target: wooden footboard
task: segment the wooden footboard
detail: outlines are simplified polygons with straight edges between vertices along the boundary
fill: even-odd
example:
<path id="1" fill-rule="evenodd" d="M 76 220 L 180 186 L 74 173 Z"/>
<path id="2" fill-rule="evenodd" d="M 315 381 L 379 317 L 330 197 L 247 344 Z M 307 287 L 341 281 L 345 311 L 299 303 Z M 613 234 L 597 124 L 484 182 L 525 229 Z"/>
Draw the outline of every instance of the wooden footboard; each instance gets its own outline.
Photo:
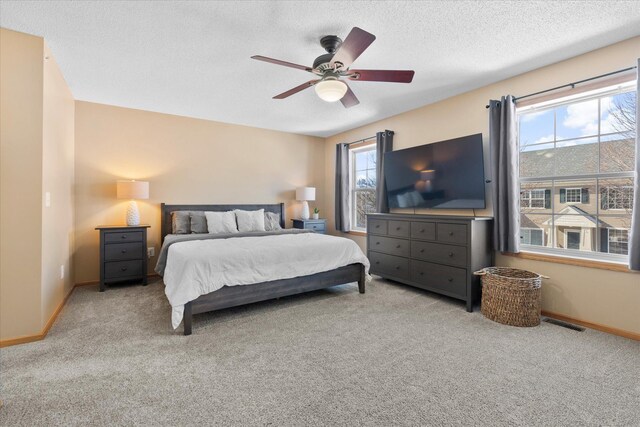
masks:
<path id="1" fill-rule="evenodd" d="M 364 265 L 360 264 L 352 264 L 337 269 L 312 275 L 248 285 L 225 287 L 209 294 L 201 296 L 185 305 L 184 314 L 184 335 L 191 335 L 193 315 L 272 299 L 317 290 L 348 283 L 358 282 L 359 293 L 365 293 L 365 281 L 366 277 Z"/>

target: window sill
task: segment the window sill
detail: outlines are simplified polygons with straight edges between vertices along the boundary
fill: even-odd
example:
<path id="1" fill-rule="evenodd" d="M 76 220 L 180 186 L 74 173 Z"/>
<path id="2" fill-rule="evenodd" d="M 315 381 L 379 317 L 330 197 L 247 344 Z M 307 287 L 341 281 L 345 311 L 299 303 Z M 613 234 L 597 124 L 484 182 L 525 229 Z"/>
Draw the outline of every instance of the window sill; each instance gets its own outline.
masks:
<path id="1" fill-rule="evenodd" d="M 360 236 L 367 236 L 367 232 L 357 231 L 352 230 L 347 233 L 350 234 Z"/>
<path id="2" fill-rule="evenodd" d="M 638 273 L 631 270 L 624 264 L 605 261 L 586 259 L 571 257 L 545 254 L 533 252 L 527 252 L 513 253 L 501 252 L 502 255 L 512 257 L 529 260 L 548 262 L 592 268 L 629 273 Z"/>

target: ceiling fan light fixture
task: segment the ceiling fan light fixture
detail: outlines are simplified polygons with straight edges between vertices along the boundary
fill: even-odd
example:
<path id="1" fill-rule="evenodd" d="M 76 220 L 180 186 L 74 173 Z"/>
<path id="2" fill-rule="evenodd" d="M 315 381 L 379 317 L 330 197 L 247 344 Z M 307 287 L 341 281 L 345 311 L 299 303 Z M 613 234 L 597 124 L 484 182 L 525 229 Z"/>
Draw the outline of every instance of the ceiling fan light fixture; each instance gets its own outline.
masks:
<path id="1" fill-rule="evenodd" d="M 336 102 L 343 98 L 346 93 L 348 89 L 347 85 L 343 82 L 334 78 L 327 78 L 329 79 L 324 79 L 316 84 L 314 87 L 317 94 L 321 99 L 327 102 Z"/>

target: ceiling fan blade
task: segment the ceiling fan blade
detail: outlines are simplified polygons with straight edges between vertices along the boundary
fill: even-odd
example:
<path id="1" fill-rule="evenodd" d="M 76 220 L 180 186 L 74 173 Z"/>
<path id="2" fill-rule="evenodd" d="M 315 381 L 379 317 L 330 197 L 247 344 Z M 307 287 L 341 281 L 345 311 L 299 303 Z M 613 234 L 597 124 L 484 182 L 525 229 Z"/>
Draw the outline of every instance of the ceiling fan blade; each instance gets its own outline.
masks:
<path id="1" fill-rule="evenodd" d="M 345 108 L 349 108 L 359 104 L 360 103 L 358 99 L 354 93 L 348 85 L 347 86 L 348 90 L 347 91 L 341 100 L 341 102 Z"/>
<path id="2" fill-rule="evenodd" d="M 308 67 L 288 62 L 267 57 L 258 55 L 255 55 L 250 58 L 257 60 L 284 66 L 292 68 L 299 69 L 305 71 L 310 72 L 313 70 L 309 67 Z"/>
<path id="3" fill-rule="evenodd" d="M 331 60 L 331 64 L 339 62 L 343 64 L 343 68 L 348 68 L 371 44 L 376 38 L 375 36 L 357 27 L 354 27 L 346 38 L 339 47 Z"/>
<path id="4" fill-rule="evenodd" d="M 284 99 L 303 90 L 312 86 L 316 84 L 316 83 L 321 80 L 317 79 L 319 80 L 312 80 L 304 83 L 287 91 L 273 97 L 273 99 Z"/>
<path id="5" fill-rule="evenodd" d="M 415 73 L 413 70 L 349 70 L 349 79 L 356 81 L 371 81 L 386 82 L 409 83 L 412 81 Z"/>

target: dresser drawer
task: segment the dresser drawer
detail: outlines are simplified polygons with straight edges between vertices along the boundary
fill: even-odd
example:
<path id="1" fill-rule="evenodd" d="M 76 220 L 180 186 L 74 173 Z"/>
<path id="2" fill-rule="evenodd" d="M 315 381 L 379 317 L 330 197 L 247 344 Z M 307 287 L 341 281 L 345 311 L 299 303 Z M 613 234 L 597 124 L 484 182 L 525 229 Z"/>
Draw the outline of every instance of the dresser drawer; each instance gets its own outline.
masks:
<path id="1" fill-rule="evenodd" d="M 138 277 L 143 275 L 143 260 L 136 260 L 134 261 L 105 262 L 104 267 L 105 281 L 122 278 L 131 277 Z"/>
<path id="2" fill-rule="evenodd" d="M 459 224 L 437 223 L 437 241 L 447 243 L 460 244 L 467 245 L 467 226 L 463 224 Z"/>
<path id="3" fill-rule="evenodd" d="M 370 252 L 369 255 L 371 265 L 370 272 L 374 274 L 387 275 L 399 278 L 409 278 L 409 260 L 405 258 L 389 255 L 374 252 Z"/>
<path id="4" fill-rule="evenodd" d="M 466 297 L 467 291 L 466 281 L 467 279 L 467 273 L 466 269 L 459 268 L 440 265 L 416 260 L 412 260 L 410 274 L 411 280 L 419 284 L 451 293 L 461 297 Z"/>
<path id="5" fill-rule="evenodd" d="M 443 264 L 466 267 L 467 262 L 466 247 L 456 246 L 425 242 L 413 241 L 411 244 L 411 257 L 418 259 Z"/>
<path id="6" fill-rule="evenodd" d="M 436 227 L 435 223 L 429 222 L 411 222 L 411 238 L 413 239 L 432 240 L 436 240 Z"/>
<path id="7" fill-rule="evenodd" d="M 105 261 L 118 261 L 138 259 L 142 259 L 144 256 L 142 242 L 133 242 L 129 243 L 116 243 L 105 245 L 104 253 Z"/>
<path id="8" fill-rule="evenodd" d="M 104 235 L 104 243 L 112 243 L 135 242 L 141 242 L 143 239 L 143 232 L 137 231 L 131 231 L 127 232 L 106 232 Z"/>
<path id="9" fill-rule="evenodd" d="M 410 244 L 408 240 L 399 239 L 395 238 L 378 236 L 369 236 L 369 250 L 403 257 L 409 257 L 410 253 Z"/>
<path id="10" fill-rule="evenodd" d="M 410 222 L 406 221 L 388 221 L 388 235 L 398 237 L 409 237 L 410 229 Z"/>
<path id="11" fill-rule="evenodd" d="M 371 234 L 382 235 L 387 235 L 388 227 L 387 221 L 385 220 L 370 219 L 368 222 L 368 227 L 367 232 Z"/>

